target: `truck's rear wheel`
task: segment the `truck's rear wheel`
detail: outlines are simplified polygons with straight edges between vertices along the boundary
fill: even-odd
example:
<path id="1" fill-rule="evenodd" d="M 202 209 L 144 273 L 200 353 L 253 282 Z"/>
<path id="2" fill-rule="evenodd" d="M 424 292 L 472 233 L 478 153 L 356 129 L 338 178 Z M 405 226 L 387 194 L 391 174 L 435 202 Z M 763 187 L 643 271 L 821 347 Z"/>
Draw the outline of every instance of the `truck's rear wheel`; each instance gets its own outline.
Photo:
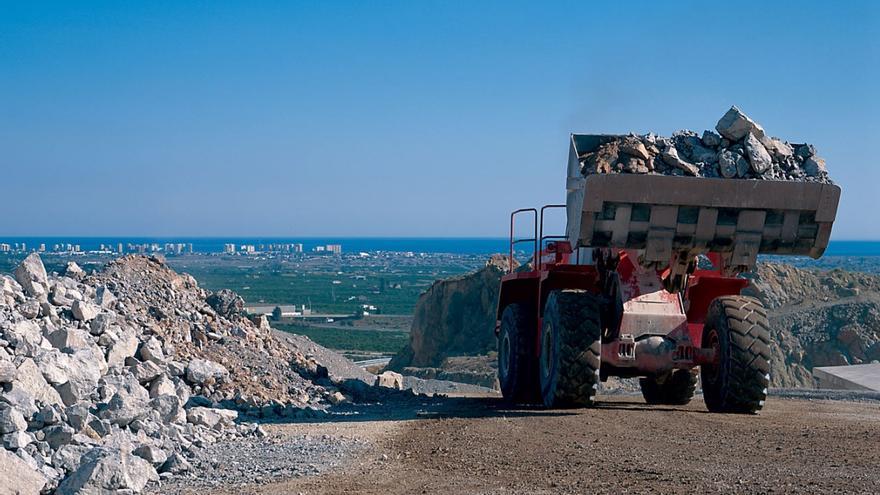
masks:
<path id="1" fill-rule="evenodd" d="M 715 299 L 709 306 L 703 332 L 702 347 L 715 349 L 716 358 L 715 363 L 701 366 L 701 377 L 704 400 L 709 411 L 728 413 L 754 413 L 762 408 L 766 399 L 770 367 L 770 333 L 766 310 L 758 299 L 744 296 L 724 296 Z"/>
<path id="2" fill-rule="evenodd" d="M 694 396 L 697 382 L 697 378 L 695 370 L 675 370 L 665 376 L 659 377 L 646 377 L 639 380 L 641 390 L 645 401 L 649 404 L 680 405 L 688 404 Z"/>
<path id="3" fill-rule="evenodd" d="M 500 387 L 505 400 L 512 403 L 536 403 L 540 402 L 534 346 L 536 321 L 534 313 L 526 306 L 522 304 L 511 304 L 506 307 L 502 313 L 501 327 L 498 338 L 498 374 Z"/>
<path id="4" fill-rule="evenodd" d="M 600 305 L 595 296 L 580 290 L 558 290 L 550 293 L 545 306 L 541 339 L 541 355 L 539 361 L 541 392 L 544 404 L 548 407 L 573 407 L 593 405 L 598 387 L 601 350 L 601 334 Z"/>

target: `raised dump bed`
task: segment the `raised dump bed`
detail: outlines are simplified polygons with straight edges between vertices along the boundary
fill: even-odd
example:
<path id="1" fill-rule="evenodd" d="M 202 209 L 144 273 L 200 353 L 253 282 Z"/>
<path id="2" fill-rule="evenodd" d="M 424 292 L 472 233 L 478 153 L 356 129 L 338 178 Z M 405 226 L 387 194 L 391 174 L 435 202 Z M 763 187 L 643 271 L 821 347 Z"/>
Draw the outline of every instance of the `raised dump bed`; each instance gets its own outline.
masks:
<path id="1" fill-rule="evenodd" d="M 567 235 L 573 247 L 606 247 L 644 250 L 644 261 L 663 263 L 670 261 L 674 253 L 684 251 L 693 253 L 724 252 L 729 266 L 753 267 L 758 254 L 806 255 L 816 259 L 822 255 L 828 244 L 840 197 L 840 189 L 837 185 L 815 182 L 688 177 L 652 174 L 597 174 L 582 176 L 579 157 L 595 150 L 601 143 L 620 136 L 572 134 L 567 183 Z"/>

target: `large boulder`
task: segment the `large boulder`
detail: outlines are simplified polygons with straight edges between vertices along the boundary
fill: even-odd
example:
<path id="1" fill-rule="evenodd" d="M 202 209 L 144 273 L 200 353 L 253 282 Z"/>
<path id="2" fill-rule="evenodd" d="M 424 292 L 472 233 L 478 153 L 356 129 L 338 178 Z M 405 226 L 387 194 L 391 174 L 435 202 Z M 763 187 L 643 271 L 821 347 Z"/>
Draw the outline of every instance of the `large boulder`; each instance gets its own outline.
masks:
<path id="1" fill-rule="evenodd" d="M 400 390 L 404 389 L 403 378 L 401 374 L 391 371 L 386 371 L 376 376 L 376 386 Z"/>
<path id="2" fill-rule="evenodd" d="M 33 442 L 34 439 L 32 435 L 24 431 L 16 431 L 1 436 L 3 447 L 9 450 L 14 450 L 23 449 Z"/>
<path id="3" fill-rule="evenodd" d="M 762 174 L 771 167 L 772 163 L 771 157 L 764 146 L 754 134 L 749 133 L 744 140 L 744 145 L 751 168 L 757 174 Z"/>
<path id="4" fill-rule="evenodd" d="M 681 170 L 688 175 L 694 176 L 699 175 L 699 168 L 696 166 L 682 159 L 679 155 L 676 148 L 672 146 L 668 146 L 661 154 L 662 161 L 670 166 Z"/>
<path id="5" fill-rule="evenodd" d="M 150 411 L 148 392 L 137 380 L 134 376 L 128 374 L 117 377 L 102 379 L 103 386 L 112 396 L 106 405 L 102 406 L 98 413 L 99 417 L 119 426 L 125 426 L 138 419 L 146 417 Z"/>
<path id="6" fill-rule="evenodd" d="M 154 336 L 152 336 L 141 345 L 139 352 L 142 361 L 151 361 L 158 364 L 165 364 L 166 358 L 163 351 L 161 342 Z"/>
<path id="7" fill-rule="evenodd" d="M 149 413 L 149 406 L 146 400 L 130 395 L 117 393 L 112 396 L 104 409 L 99 412 L 99 417 L 107 420 L 111 423 L 122 427 L 128 425 L 134 421 L 146 417 Z"/>
<path id="8" fill-rule="evenodd" d="M 19 411 L 7 405 L 0 406 L 0 434 L 6 434 L 26 430 L 28 425 L 27 421 Z"/>
<path id="9" fill-rule="evenodd" d="M 61 405 L 63 402 L 58 392 L 47 382 L 39 368 L 32 359 L 26 357 L 18 367 L 17 372 L 17 378 L 12 384 L 12 390 L 19 389 L 25 392 L 32 397 L 36 401 L 46 405 L 50 405 L 54 404 Z"/>
<path id="10" fill-rule="evenodd" d="M 207 383 L 213 383 L 226 377 L 229 373 L 227 369 L 222 365 L 213 361 L 195 358 L 188 363 L 186 370 L 186 377 L 189 382 L 194 384 L 201 385 Z"/>
<path id="11" fill-rule="evenodd" d="M 210 428 L 214 427 L 219 423 L 230 424 L 238 417 L 238 413 L 233 410 L 220 409 L 204 407 L 192 407 L 187 412 L 187 421 L 192 424 L 204 426 Z"/>
<path id="12" fill-rule="evenodd" d="M 50 332 L 46 339 L 56 348 L 61 350 L 70 349 L 79 349 L 89 346 L 90 342 L 86 331 L 74 328 L 63 328 Z"/>
<path id="13" fill-rule="evenodd" d="M 732 106 L 721 118 L 716 125 L 716 129 L 721 136 L 731 141 L 738 141 L 751 133 L 759 140 L 765 138 L 765 133 L 764 129 L 735 106 Z"/>
<path id="14" fill-rule="evenodd" d="M 100 308 L 94 304 L 83 300 L 78 300 L 73 303 L 71 309 L 74 317 L 80 321 L 88 322 L 95 318 L 99 314 Z"/>
<path id="15" fill-rule="evenodd" d="M 84 270 L 74 261 L 69 261 L 67 264 L 64 272 L 65 276 L 75 279 L 79 280 L 83 278 L 86 274 Z"/>
<path id="16" fill-rule="evenodd" d="M 51 385 L 56 386 L 63 384 L 69 381 L 69 376 L 67 370 L 71 367 L 69 355 L 64 353 L 57 349 L 40 349 L 34 356 L 34 360 L 44 377 Z"/>
<path id="17" fill-rule="evenodd" d="M 146 361 L 142 362 L 138 362 L 128 367 L 128 371 L 142 384 L 147 384 L 163 374 L 164 370 L 162 367 L 151 361 Z"/>
<path id="18" fill-rule="evenodd" d="M 0 386 L 4 383 L 10 383 L 16 379 L 17 373 L 17 369 L 11 361 L 4 360 L 0 359 Z"/>
<path id="19" fill-rule="evenodd" d="M 158 414 L 159 419 L 165 423 L 182 423 L 186 421 L 186 412 L 183 407 L 183 401 L 176 395 L 165 394 L 154 398 L 149 402 L 150 408 Z"/>
<path id="20" fill-rule="evenodd" d="M 37 495 L 42 491 L 48 480 L 43 474 L 29 465 L 19 457 L 12 453 L 4 449 L 0 448 L 0 495 Z"/>
<path id="21" fill-rule="evenodd" d="M 0 403 L 7 404 L 16 409 L 24 415 L 28 419 L 38 412 L 38 408 L 35 401 L 34 397 L 17 382 L 13 382 L 11 387 L 7 388 L 4 393 L 0 394 Z"/>
<path id="22" fill-rule="evenodd" d="M 151 398 L 155 398 L 164 395 L 176 395 L 176 387 L 172 380 L 168 378 L 164 373 L 153 380 L 149 388 L 149 393 Z"/>
<path id="23" fill-rule="evenodd" d="M 210 295 L 205 301 L 221 316 L 227 318 L 231 318 L 243 314 L 244 310 L 244 300 L 233 291 L 227 289 L 223 289 Z"/>
<path id="24" fill-rule="evenodd" d="M 102 376 L 108 369 L 103 355 L 96 346 L 80 349 L 69 355 L 66 371 L 69 381 L 56 387 L 62 398 L 65 405 L 71 405 L 88 396 L 93 392 Z"/>
<path id="25" fill-rule="evenodd" d="M 167 453 L 161 449 L 152 445 L 145 444 L 135 449 L 133 453 L 138 456 L 149 462 L 154 466 L 158 467 L 165 463 L 168 457 Z"/>
<path id="26" fill-rule="evenodd" d="M 96 447 L 82 456 L 79 468 L 68 476 L 58 487 L 57 494 L 62 495 L 85 493 L 111 493 L 123 490 L 138 492 L 142 491 L 149 481 L 158 481 L 158 475 L 155 469 L 149 462 L 138 456 L 117 448 Z"/>
<path id="27" fill-rule="evenodd" d="M 38 253 L 32 253 L 25 258 L 18 266 L 15 270 L 14 277 L 28 295 L 35 297 L 43 296 L 47 293 L 48 281 L 47 273 L 40 257 Z"/>
<path id="28" fill-rule="evenodd" d="M 18 355 L 32 356 L 41 343 L 43 338 L 42 332 L 40 326 L 29 320 L 22 320 L 8 327 L 5 332 L 6 338 L 15 349 Z"/>
<path id="29" fill-rule="evenodd" d="M 507 257 L 498 255 L 492 257 L 484 268 L 472 273 L 435 282 L 427 291 L 421 294 L 417 302 L 410 334 L 410 343 L 390 361 L 389 369 L 398 371 L 408 366 L 427 367 L 438 367 L 447 356 L 483 354 L 495 349 L 496 341 L 494 331 L 496 318 L 495 314 L 500 286 L 500 279 L 507 269 Z"/>
<path id="30" fill-rule="evenodd" d="M 126 359 L 132 357 L 136 354 L 139 343 L 138 339 L 134 332 L 130 330 L 123 330 L 120 334 L 115 342 L 110 345 L 107 352 L 107 363 L 109 367 L 118 367 L 123 365 Z"/>

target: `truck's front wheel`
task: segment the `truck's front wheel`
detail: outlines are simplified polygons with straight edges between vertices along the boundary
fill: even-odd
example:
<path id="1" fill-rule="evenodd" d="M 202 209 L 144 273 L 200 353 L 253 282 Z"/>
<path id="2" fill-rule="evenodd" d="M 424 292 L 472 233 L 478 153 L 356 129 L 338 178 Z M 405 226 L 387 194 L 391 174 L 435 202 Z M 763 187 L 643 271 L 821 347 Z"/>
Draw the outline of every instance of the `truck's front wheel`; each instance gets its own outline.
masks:
<path id="1" fill-rule="evenodd" d="M 576 407 L 593 405 L 598 387 L 601 350 L 601 335 L 600 306 L 595 296 L 581 290 L 558 290 L 550 293 L 545 306 L 541 338 L 541 355 L 539 360 L 541 391 L 544 404 L 548 407 Z"/>
<path id="2" fill-rule="evenodd" d="M 537 324 L 534 313 L 526 306 L 522 304 L 509 304 L 502 313 L 501 327 L 498 338 L 498 374 L 501 391 L 505 400 L 512 403 L 525 403 L 529 404 L 540 402 L 540 394 L 538 388 L 534 347 L 535 333 Z"/>
<path id="3" fill-rule="evenodd" d="M 756 299 L 744 296 L 722 296 L 710 303 L 703 331 L 702 347 L 714 349 L 716 358 L 714 363 L 701 366 L 701 377 L 704 400 L 709 411 L 728 413 L 754 413 L 762 408 L 766 399 L 770 368 L 770 334 L 766 308 Z"/>

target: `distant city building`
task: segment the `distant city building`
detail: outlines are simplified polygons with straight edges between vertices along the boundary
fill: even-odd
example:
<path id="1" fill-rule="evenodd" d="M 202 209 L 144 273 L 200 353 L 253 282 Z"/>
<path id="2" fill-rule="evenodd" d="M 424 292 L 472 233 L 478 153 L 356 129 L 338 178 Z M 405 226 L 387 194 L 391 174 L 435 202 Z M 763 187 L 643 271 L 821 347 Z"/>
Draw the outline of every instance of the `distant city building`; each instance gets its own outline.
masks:
<path id="1" fill-rule="evenodd" d="M 42 242 L 39 246 L 39 251 L 41 252 L 45 252 L 46 250 L 46 245 L 43 243 Z"/>
<path id="2" fill-rule="evenodd" d="M 315 252 L 325 252 L 325 246 L 316 246 L 314 249 Z"/>
<path id="3" fill-rule="evenodd" d="M 328 244 L 326 247 L 326 251 L 336 254 L 341 254 L 342 250 L 342 246 L 339 244 Z"/>
<path id="4" fill-rule="evenodd" d="M 186 247 L 184 243 L 165 243 L 163 251 L 168 254 L 173 254 L 182 255 Z"/>
<path id="5" fill-rule="evenodd" d="M 117 248 L 117 252 L 120 254 L 124 253 L 123 252 L 123 245 L 122 243 L 118 243 Z"/>
<path id="6" fill-rule="evenodd" d="M 3 243 L 1 244 L 0 245 L 0 252 L 7 252 L 11 251 L 11 247 L 9 244 Z"/>
<path id="7" fill-rule="evenodd" d="M 236 246 L 235 244 L 227 243 L 229 244 L 224 244 L 224 253 L 227 254 L 234 254 L 236 251 Z"/>
<path id="8" fill-rule="evenodd" d="M 296 253 L 302 253 L 303 251 L 303 244 L 299 243 L 295 243 L 294 245 L 293 243 L 293 251 Z"/>

